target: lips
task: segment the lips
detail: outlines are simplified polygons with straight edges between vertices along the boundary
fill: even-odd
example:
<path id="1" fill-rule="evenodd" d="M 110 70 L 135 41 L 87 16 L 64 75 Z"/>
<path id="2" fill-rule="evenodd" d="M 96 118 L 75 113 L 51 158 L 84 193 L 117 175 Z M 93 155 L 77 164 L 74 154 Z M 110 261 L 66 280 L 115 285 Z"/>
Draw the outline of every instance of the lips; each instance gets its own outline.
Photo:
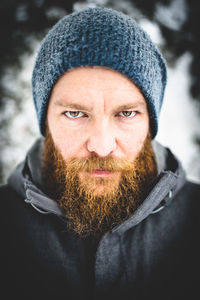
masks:
<path id="1" fill-rule="evenodd" d="M 92 175 L 97 176 L 107 176 L 111 174 L 111 172 L 103 169 L 97 169 L 91 173 Z"/>

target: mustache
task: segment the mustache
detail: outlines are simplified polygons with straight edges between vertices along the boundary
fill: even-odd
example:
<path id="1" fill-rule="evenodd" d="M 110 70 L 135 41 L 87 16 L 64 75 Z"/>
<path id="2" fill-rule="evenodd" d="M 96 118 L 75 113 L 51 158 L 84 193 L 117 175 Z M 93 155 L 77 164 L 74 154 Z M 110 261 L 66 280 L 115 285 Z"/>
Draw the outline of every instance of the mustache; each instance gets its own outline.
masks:
<path id="1" fill-rule="evenodd" d="M 93 172 L 97 169 L 107 170 L 108 171 L 112 172 L 121 171 L 121 172 L 125 171 L 129 171 L 133 169 L 133 164 L 134 163 L 129 160 L 122 159 L 118 159 L 111 157 L 100 158 L 95 156 L 96 157 L 85 158 L 87 159 L 82 159 L 72 158 L 70 161 L 66 162 L 66 166 L 67 170 L 71 170 L 75 172 L 81 171 L 90 172 L 88 173 Z"/>

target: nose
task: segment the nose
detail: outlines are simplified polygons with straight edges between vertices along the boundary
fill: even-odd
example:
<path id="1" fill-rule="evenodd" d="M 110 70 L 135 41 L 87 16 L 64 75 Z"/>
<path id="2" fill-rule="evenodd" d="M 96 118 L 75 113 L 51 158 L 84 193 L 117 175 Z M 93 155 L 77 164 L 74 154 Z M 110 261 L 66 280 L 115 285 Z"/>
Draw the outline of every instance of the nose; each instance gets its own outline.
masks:
<path id="1" fill-rule="evenodd" d="M 99 156 L 101 157 L 105 157 L 111 154 L 116 148 L 116 140 L 114 130 L 107 122 L 99 122 L 99 124 L 94 124 L 92 131 L 87 141 L 87 150 L 92 153 L 94 153 Z"/>

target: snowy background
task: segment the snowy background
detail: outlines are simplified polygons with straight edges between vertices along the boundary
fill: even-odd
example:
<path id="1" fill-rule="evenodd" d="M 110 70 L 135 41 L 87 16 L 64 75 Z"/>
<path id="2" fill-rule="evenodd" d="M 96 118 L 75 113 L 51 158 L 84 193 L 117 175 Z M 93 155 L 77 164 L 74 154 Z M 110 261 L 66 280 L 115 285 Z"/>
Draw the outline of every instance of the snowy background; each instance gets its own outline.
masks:
<path id="1" fill-rule="evenodd" d="M 197 142 L 200 138 L 200 105 L 191 95 L 191 84 L 192 78 L 190 72 L 191 65 L 193 58 L 192 54 L 189 50 L 184 52 L 175 59 L 171 59 L 167 43 L 161 32 L 160 25 L 176 33 L 180 31 L 187 18 L 188 14 L 187 2 L 183 0 L 168 1 L 168 5 L 158 2 L 155 7 L 153 21 L 144 14 L 142 10 L 135 6 L 133 1 L 90 1 L 90 0 L 72 3 L 72 11 L 77 11 L 89 6 L 102 6 L 111 7 L 124 12 L 135 18 L 148 33 L 164 54 L 168 64 L 168 82 L 165 95 L 164 102 L 160 117 L 159 127 L 159 131 L 156 139 L 164 145 L 170 148 L 181 161 L 186 171 L 188 178 L 196 182 L 200 182 L 200 147 Z M 40 44 L 41 38 L 32 34 L 28 38 L 28 43 L 33 52 L 29 53 L 23 52 L 19 58 L 19 68 L 8 66 L 4 68 L 1 78 L 1 84 L 6 92 L 2 93 L 1 100 L 0 122 L 1 126 L 0 136 L 1 144 L 1 182 L 5 182 L 10 173 L 20 161 L 24 159 L 26 152 L 39 135 L 39 132 L 31 92 L 31 75 L 35 57 Z M 49 19 L 58 19 L 68 13 L 64 8 L 51 6 L 46 13 Z M 19 6 L 15 13 L 15 17 L 22 23 L 27 17 L 24 6 Z M 44 1 L 37 1 L 41 6 Z"/>

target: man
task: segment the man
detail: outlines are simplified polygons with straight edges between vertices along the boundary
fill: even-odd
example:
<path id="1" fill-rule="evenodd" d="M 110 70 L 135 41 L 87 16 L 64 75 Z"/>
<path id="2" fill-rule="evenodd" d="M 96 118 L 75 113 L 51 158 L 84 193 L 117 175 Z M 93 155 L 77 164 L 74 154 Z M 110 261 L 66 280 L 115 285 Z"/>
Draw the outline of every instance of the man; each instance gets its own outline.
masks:
<path id="1" fill-rule="evenodd" d="M 166 67 L 163 57 L 147 35 L 132 18 L 111 9 L 103 8 L 91 8 L 66 16 L 55 25 L 45 37 L 37 56 L 32 79 L 33 94 L 40 130 L 43 137 L 39 138 L 28 153 L 26 158 L 9 177 L 7 185 L 1 187 L 2 235 L 1 251 L 2 289 L 5 299 L 186 299 L 195 299 L 199 297 L 198 285 L 199 257 L 199 185 L 186 181 L 184 172 L 180 163 L 173 154 L 155 141 L 158 125 L 158 117 L 162 104 L 166 80 Z"/>

